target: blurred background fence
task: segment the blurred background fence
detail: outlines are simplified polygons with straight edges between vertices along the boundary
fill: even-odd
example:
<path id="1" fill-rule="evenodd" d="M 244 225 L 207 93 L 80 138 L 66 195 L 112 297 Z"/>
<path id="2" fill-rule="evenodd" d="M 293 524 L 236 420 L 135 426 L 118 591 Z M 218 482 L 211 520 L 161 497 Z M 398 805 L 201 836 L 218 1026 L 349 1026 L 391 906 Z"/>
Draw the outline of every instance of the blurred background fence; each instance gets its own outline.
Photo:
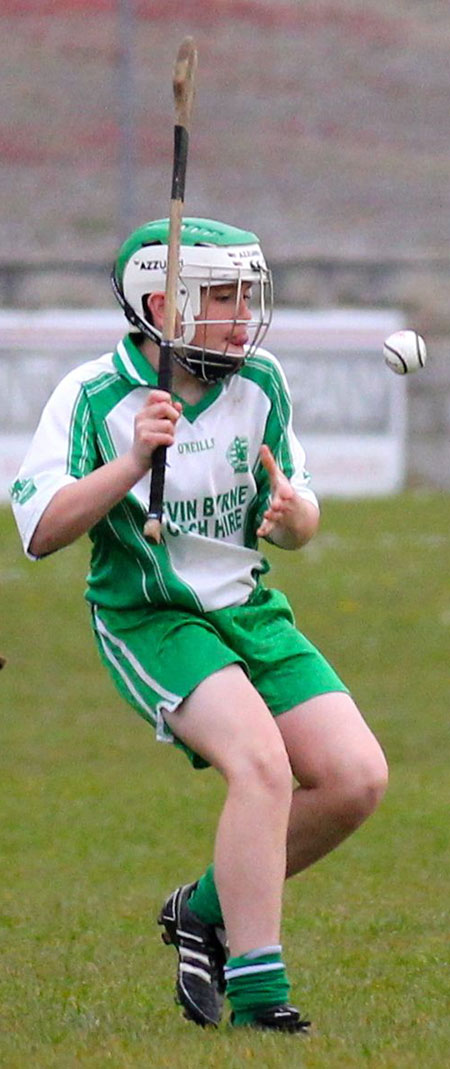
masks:
<path id="1" fill-rule="evenodd" d="M 2 308 L 113 308 L 107 276 L 119 241 L 137 222 L 167 214 L 172 145 L 171 69 L 178 44 L 187 32 L 195 37 L 199 52 L 199 68 L 187 186 L 187 214 L 218 217 L 258 231 L 274 271 L 277 302 L 280 307 L 395 309 L 427 338 L 430 359 L 425 372 L 403 383 L 408 399 L 408 481 L 450 488 L 450 313 L 449 290 L 450 242 L 450 10 L 447 0 L 399 0 L 396 5 L 381 0 L 195 0 L 3 0 L 0 9 L 0 84 L 3 90 L 0 123 L 0 301 Z"/>

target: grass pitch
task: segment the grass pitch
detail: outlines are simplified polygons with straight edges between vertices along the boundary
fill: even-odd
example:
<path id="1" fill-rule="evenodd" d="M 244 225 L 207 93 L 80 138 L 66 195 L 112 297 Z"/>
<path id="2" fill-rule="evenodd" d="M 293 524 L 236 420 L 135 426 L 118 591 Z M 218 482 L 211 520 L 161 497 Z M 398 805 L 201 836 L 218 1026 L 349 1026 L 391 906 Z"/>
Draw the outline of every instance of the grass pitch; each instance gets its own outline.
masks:
<path id="1" fill-rule="evenodd" d="M 193 772 L 181 754 L 155 743 L 150 729 L 120 700 L 97 658 L 82 597 L 88 550 L 87 540 L 35 566 L 23 559 L 9 511 L 0 511 L 2 575 L 0 652 L 9 658 L 1 677 L 1 931 L 0 1062 L 6 1069 L 110 1066 L 117 1069 L 263 1066 L 314 1069 L 444 1069 L 449 1053 L 448 988 L 445 959 L 448 930 L 448 726 L 450 610 L 450 497 L 411 492 L 385 501 L 325 502 L 321 534 L 299 555 L 273 551 L 271 581 L 290 594 L 299 625 L 323 650 L 345 678 L 388 754 L 392 782 L 384 804 L 370 821 L 339 850 L 285 888 L 284 942 L 294 1001 L 314 1018 L 315 1032 L 309 1039 L 230 1032 L 226 1025 L 211 1035 L 184 1021 L 172 1001 L 175 953 L 161 944 L 154 920 L 164 895 L 179 881 L 194 878 L 210 860 L 215 822 L 223 797 L 223 786 L 215 772 Z"/>

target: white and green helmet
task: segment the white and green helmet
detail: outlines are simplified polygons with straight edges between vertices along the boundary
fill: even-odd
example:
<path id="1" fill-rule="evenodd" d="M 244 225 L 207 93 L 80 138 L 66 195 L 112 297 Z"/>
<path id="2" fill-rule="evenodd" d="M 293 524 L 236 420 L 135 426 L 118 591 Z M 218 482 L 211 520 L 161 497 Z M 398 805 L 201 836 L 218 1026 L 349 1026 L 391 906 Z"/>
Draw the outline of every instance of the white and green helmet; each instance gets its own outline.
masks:
<path id="1" fill-rule="evenodd" d="M 238 370 L 244 361 L 261 343 L 270 324 L 273 303 L 271 274 L 265 262 L 258 238 L 254 233 L 209 219 L 184 218 L 181 227 L 180 252 L 177 301 L 181 333 L 175 340 L 174 358 L 191 373 L 205 381 L 216 381 Z M 145 334 L 159 345 L 162 333 L 152 324 L 147 305 L 148 295 L 165 291 L 168 249 L 169 219 L 162 219 L 146 223 L 131 234 L 120 248 L 112 275 L 112 283 L 115 294 L 133 328 Z M 201 306 L 201 291 L 216 285 L 236 284 L 236 311 L 240 303 L 241 286 L 245 282 L 252 283 L 252 319 L 244 323 L 250 339 L 243 357 L 191 344 L 198 325 L 205 321 L 199 319 Z M 223 323 L 237 324 L 241 322 L 236 316 Z"/>

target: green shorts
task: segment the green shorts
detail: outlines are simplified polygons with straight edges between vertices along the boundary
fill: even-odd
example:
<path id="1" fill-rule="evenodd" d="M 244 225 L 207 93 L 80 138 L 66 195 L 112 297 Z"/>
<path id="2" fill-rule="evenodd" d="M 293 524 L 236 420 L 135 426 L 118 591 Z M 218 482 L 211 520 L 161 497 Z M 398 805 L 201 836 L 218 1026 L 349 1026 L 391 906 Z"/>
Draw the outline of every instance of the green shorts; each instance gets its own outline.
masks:
<path id="1" fill-rule="evenodd" d="M 204 678 L 232 663 L 240 663 L 274 717 L 319 694 L 337 691 L 349 692 L 340 678 L 318 650 L 297 630 L 291 608 L 285 595 L 277 590 L 258 587 L 245 605 L 209 612 L 202 616 L 172 609 L 112 611 L 94 606 L 92 617 L 94 631 L 102 660 L 108 668 L 119 691 L 136 710 L 155 727 L 158 740 L 174 742 L 186 752 L 195 767 L 206 767 L 207 763 L 172 735 L 164 720 L 164 711 L 174 711 Z"/>

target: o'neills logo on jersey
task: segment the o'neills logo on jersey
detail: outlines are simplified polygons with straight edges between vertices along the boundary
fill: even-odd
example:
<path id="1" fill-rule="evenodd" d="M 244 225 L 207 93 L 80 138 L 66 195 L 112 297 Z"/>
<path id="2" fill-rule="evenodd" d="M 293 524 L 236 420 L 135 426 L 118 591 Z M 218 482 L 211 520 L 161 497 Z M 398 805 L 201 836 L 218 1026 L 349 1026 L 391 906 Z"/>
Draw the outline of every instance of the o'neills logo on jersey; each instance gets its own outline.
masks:
<path id="1" fill-rule="evenodd" d="M 191 442 L 182 442 L 178 443 L 177 448 L 178 453 L 183 454 L 200 452 L 212 449 L 214 448 L 214 437 Z"/>
<path id="2" fill-rule="evenodd" d="M 226 457 L 231 466 L 236 473 L 244 473 L 248 471 L 248 458 L 249 442 L 247 437 L 241 436 L 236 436 L 230 444 L 226 452 Z"/>

